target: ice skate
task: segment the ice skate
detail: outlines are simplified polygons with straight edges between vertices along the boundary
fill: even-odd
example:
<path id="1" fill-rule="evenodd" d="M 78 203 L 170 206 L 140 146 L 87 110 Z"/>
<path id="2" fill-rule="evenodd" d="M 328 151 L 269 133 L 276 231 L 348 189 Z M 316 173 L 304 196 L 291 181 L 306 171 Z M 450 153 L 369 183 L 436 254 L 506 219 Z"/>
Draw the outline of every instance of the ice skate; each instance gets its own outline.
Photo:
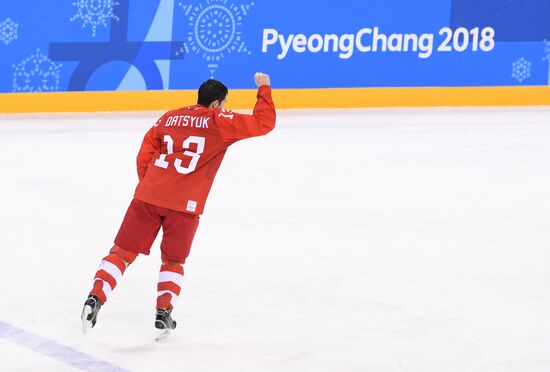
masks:
<path id="1" fill-rule="evenodd" d="M 97 319 L 97 315 L 102 305 L 102 304 L 98 297 L 90 295 L 85 302 L 81 317 L 82 321 L 83 329 L 84 334 L 86 334 L 88 330 L 94 327 L 96 323 Z"/>
<path id="2" fill-rule="evenodd" d="M 172 330 L 176 328 L 176 323 L 171 317 L 171 309 L 157 309 L 156 312 L 155 323 L 155 327 L 162 331 L 156 338 L 157 341 L 164 339 L 169 335 Z"/>

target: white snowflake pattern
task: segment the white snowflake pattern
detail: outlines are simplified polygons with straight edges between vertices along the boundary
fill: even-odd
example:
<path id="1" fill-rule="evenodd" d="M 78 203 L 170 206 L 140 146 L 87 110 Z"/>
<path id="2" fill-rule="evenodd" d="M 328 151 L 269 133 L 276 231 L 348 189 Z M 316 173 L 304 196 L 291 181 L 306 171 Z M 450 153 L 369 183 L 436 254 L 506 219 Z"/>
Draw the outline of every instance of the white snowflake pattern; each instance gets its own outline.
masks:
<path id="1" fill-rule="evenodd" d="M 512 64 L 512 75 L 510 75 L 521 83 L 525 80 L 531 76 L 531 69 L 532 63 L 527 60 L 523 57 L 521 57 L 521 58 Z"/>
<path id="2" fill-rule="evenodd" d="M 190 29 L 188 33 L 187 40 L 176 55 L 187 53 L 191 51 L 197 54 L 201 54 L 203 58 L 207 61 L 212 77 L 220 61 L 224 58 L 226 54 L 239 53 L 251 54 L 242 38 L 241 29 L 244 18 L 248 15 L 250 8 L 254 6 L 254 2 L 247 4 L 240 4 L 230 3 L 229 0 L 207 0 L 202 3 L 194 6 L 180 2 L 178 4 L 182 9 L 188 20 L 188 25 Z"/>
<path id="3" fill-rule="evenodd" d="M 56 63 L 52 61 L 37 48 L 36 54 L 33 54 L 18 64 L 12 66 L 15 70 L 13 78 L 13 92 L 38 92 L 57 91 L 59 87 L 61 63 Z"/>
<path id="4" fill-rule="evenodd" d="M 0 23 L 0 41 L 7 45 L 18 38 L 18 27 L 20 26 L 9 18 L 4 20 L 4 21 Z"/>
<path id="5" fill-rule="evenodd" d="M 107 27 L 107 20 L 111 19 L 119 21 L 119 17 L 114 14 L 114 7 L 120 4 L 115 0 L 79 0 L 71 4 L 78 9 L 78 13 L 73 16 L 70 20 L 72 22 L 77 19 L 81 19 L 83 23 L 81 28 L 84 28 L 91 24 L 92 30 L 92 36 L 95 37 L 98 26 L 102 26 Z"/>

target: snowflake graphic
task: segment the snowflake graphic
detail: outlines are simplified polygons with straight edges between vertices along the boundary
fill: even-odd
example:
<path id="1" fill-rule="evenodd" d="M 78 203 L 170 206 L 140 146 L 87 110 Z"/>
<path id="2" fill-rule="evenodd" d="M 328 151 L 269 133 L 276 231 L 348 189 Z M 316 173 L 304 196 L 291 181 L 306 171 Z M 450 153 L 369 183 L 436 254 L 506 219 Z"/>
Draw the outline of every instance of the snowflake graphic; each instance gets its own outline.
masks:
<path id="1" fill-rule="evenodd" d="M 81 19 L 83 23 L 82 28 L 86 27 L 88 24 L 92 26 L 92 36 L 95 37 L 96 35 L 97 26 L 103 25 L 105 28 L 107 25 L 107 20 L 112 19 L 119 21 L 119 17 L 114 14 L 114 7 L 120 4 L 115 0 L 79 0 L 71 4 L 75 7 L 77 7 L 78 11 L 70 20 L 72 22 L 77 19 Z"/>
<path id="2" fill-rule="evenodd" d="M 1 22 L 0 25 L 0 42 L 2 42 L 6 44 L 7 45 L 13 41 L 18 38 L 18 27 L 20 26 L 9 18 L 8 18 Z"/>
<path id="3" fill-rule="evenodd" d="M 512 77 L 516 79 L 517 81 L 521 83 L 522 82 L 531 76 L 531 62 L 527 61 L 524 57 L 521 57 L 521 58 L 512 64 Z"/>
<path id="4" fill-rule="evenodd" d="M 30 56 L 16 65 L 11 66 L 15 69 L 13 80 L 13 92 L 32 92 L 57 91 L 59 87 L 60 75 L 60 69 L 63 65 L 51 61 L 45 54 L 41 53 L 40 49 L 37 49 L 36 53 Z"/>
<path id="5" fill-rule="evenodd" d="M 242 38 L 240 28 L 245 17 L 254 3 L 237 5 L 229 2 L 228 0 L 206 0 L 205 4 L 194 5 L 186 5 L 181 2 L 178 4 L 182 9 L 187 18 L 190 29 L 187 36 L 187 40 L 177 55 L 187 53 L 191 51 L 202 56 L 207 62 L 212 78 L 219 62 L 224 58 L 226 54 L 235 53 L 242 53 L 251 54 Z"/>

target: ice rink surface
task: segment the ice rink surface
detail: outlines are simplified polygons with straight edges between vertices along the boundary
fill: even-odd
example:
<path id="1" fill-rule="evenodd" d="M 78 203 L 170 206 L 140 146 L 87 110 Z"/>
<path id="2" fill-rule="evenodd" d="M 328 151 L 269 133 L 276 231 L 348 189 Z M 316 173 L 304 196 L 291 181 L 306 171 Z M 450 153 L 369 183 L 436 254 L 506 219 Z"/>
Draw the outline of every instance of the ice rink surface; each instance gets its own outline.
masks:
<path id="1" fill-rule="evenodd" d="M 32 115 L 5 115 L 0 117 L 0 249 L 0 352 L 3 371 L 275 371 L 550 372 L 550 108 L 542 108 L 426 109 L 281 111 L 274 131 L 267 136 L 238 143 L 230 148 L 214 184 L 185 271 L 185 282 L 174 316 L 179 326 L 165 342 L 156 343 L 153 321 L 160 254 L 157 241 L 150 256 L 137 259 L 101 310 L 97 326 L 88 335 L 82 335 L 80 313 L 98 264 L 110 247 L 136 186 L 135 158 L 145 132 L 160 113 Z"/>

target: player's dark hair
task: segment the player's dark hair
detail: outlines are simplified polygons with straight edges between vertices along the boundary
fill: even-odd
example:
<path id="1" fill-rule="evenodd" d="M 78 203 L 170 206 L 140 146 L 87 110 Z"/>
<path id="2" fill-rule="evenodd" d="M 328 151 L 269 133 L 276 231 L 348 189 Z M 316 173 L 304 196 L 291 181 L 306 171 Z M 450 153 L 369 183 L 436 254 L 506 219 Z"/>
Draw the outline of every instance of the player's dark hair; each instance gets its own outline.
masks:
<path id="1" fill-rule="evenodd" d="M 204 106 L 208 107 L 211 103 L 217 100 L 221 103 L 226 97 L 228 93 L 228 88 L 222 83 L 214 79 L 210 79 L 202 83 L 198 91 L 198 99 L 197 103 Z"/>

